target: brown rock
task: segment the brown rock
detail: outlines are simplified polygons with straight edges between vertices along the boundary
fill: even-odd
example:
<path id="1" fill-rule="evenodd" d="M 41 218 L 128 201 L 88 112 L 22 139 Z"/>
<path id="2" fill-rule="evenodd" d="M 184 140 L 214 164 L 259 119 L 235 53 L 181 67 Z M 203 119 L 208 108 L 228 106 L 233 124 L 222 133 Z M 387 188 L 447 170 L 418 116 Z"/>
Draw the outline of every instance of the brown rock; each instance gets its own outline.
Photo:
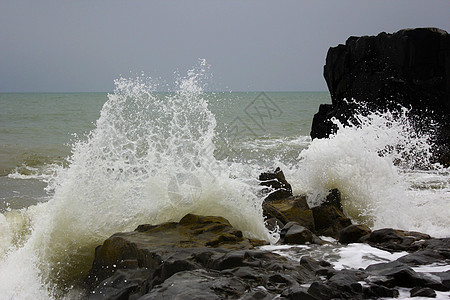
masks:
<path id="1" fill-rule="evenodd" d="M 111 275 L 126 262 L 126 266 L 137 266 L 140 268 L 156 269 L 166 259 L 163 254 L 173 251 L 173 249 L 188 248 L 215 248 L 219 247 L 225 249 L 250 249 L 257 245 L 262 245 L 267 243 L 259 240 L 251 240 L 243 237 L 242 232 L 233 228 L 227 220 L 221 217 L 206 217 L 189 214 L 181 219 L 179 223 L 172 222 L 159 225 L 141 225 L 134 232 L 116 233 L 104 242 L 104 244 L 96 248 L 95 257 L 88 281 L 91 285 L 97 282 L 100 282 Z"/>
<path id="2" fill-rule="evenodd" d="M 279 199 L 271 201 L 263 201 L 263 212 L 264 216 L 268 219 L 272 218 L 276 218 L 286 225 L 289 222 L 296 222 L 312 231 L 315 229 L 314 224 L 313 214 L 308 205 L 305 196 L 295 196 L 283 199 Z"/>
<path id="3" fill-rule="evenodd" d="M 339 241 L 341 243 L 346 244 L 358 242 L 359 239 L 366 235 L 370 234 L 371 230 L 368 226 L 364 225 L 350 225 L 346 227 L 340 232 Z"/>
<path id="4" fill-rule="evenodd" d="M 289 223 L 285 225 L 281 231 L 280 235 L 281 237 L 281 242 L 287 244 L 303 244 L 312 243 L 313 239 L 313 235 L 311 231 L 295 222 L 289 222 Z"/>
<path id="5" fill-rule="evenodd" d="M 325 201 L 320 206 L 314 207 L 312 209 L 315 227 L 315 233 L 318 235 L 322 235 L 332 237 L 338 239 L 341 231 L 347 226 L 351 225 L 351 221 L 343 212 L 341 203 L 340 192 L 336 189 L 331 190 Z"/>
<path id="6" fill-rule="evenodd" d="M 274 171 L 265 172 L 260 174 L 259 178 L 261 186 L 267 186 L 268 188 L 263 190 L 264 193 L 268 194 L 264 201 L 269 201 L 286 198 L 292 196 L 292 188 L 285 178 L 284 174 L 278 166 Z"/>

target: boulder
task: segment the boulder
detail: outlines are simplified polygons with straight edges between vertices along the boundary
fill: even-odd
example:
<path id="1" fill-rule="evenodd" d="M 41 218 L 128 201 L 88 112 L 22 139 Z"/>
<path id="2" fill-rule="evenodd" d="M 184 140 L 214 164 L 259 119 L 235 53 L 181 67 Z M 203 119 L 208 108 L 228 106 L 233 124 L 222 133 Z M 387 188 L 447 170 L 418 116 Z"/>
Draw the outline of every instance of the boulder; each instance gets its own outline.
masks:
<path id="1" fill-rule="evenodd" d="M 411 288 L 410 295 L 412 297 L 423 297 L 432 298 L 436 298 L 436 293 L 433 289 L 424 287 L 416 287 L 412 289 Z"/>
<path id="2" fill-rule="evenodd" d="M 368 226 L 364 225 L 349 225 L 342 230 L 339 235 L 339 242 L 343 244 L 346 244 L 358 242 L 362 237 L 367 235 L 371 233 L 371 229 Z"/>
<path id="3" fill-rule="evenodd" d="M 181 219 L 179 223 L 172 222 L 159 225 L 140 225 L 134 232 L 117 233 L 110 237 L 100 246 L 96 248 L 94 261 L 87 280 L 90 285 L 94 285 L 113 275 L 118 269 L 143 268 L 156 269 L 169 259 L 164 254 L 171 253 L 175 249 L 191 248 L 191 249 L 220 247 L 222 249 L 249 249 L 256 245 L 263 245 L 265 241 L 251 240 L 243 237 L 242 232 L 233 228 L 226 219 L 219 217 L 206 217 L 189 214 Z M 192 254 L 184 251 L 178 259 L 182 260 Z M 187 266 L 182 266 L 183 270 Z"/>
<path id="4" fill-rule="evenodd" d="M 268 201 L 264 201 L 262 206 L 264 216 L 268 219 L 274 218 L 278 219 L 281 223 L 286 224 L 289 222 L 296 222 L 312 231 L 315 229 L 314 224 L 313 214 L 307 203 L 307 200 L 305 196 L 292 196 L 287 198 Z"/>
<path id="5" fill-rule="evenodd" d="M 331 190 L 325 201 L 320 205 L 312 208 L 313 217 L 314 219 L 315 233 L 318 235 L 322 235 L 332 237 L 338 240 L 341 231 L 348 226 L 352 224 L 350 219 L 343 213 L 341 202 L 339 190 L 335 189 Z"/>
<path id="6" fill-rule="evenodd" d="M 313 242 L 313 235 L 311 231 L 295 222 L 289 222 L 281 229 L 280 236 L 280 242 L 286 244 L 308 244 Z"/>
<path id="7" fill-rule="evenodd" d="M 243 237 L 241 232 L 233 228 L 226 219 L 219 217 L 207 217 L 188 214 L 177 223 L 173 222 L 156 225 L 141 225 L 134 232 L 116 233 L 96 249 L 94 261 L 86 281 L 89 291 L 85 298 L 92 299 L 249 299 L 256 297 L 272 299 L 287 289 L 299 287 L 299 283 L 311 282 L 318 279 L 312 270 L 305 268 L 299 268 L 298 263 L 268 251 L 258 250 L 255 246 L 265 245 L 265 242 Z"/>
<path id="8" fill-rule="evenodd" d="M 330 92 L 332 104 L 322 104 L 313 120 L 311 134 L 312 138 L 324 138 L 335 132 L 337 128 L 331 123 L 331 118 L 336 118 L 345 124 L 351 120 L 355 121 L 353 117 L 358 106 L 346 101 L 354 99 L 358 103 L 362 103 L 370 110 L 383 110 L 395 108 L 399 105 L 410 108 L 412 115 L 416 116 L 415 121 L 416 128 L 419 132 L 431 126 L 431 119 L 439 124 L 439 129 L 434 141 L 437 145 L 436 150 L 438 158 L 441 162 L 449 162 L 450 156 L 450 35 L 443 30 L 435 28 L 417 28 L 401 30 L 392 34 L 382 33 L 375 36 L 349 37 L 345 44 L 330 48 L 328 51 L 324 68 L 324 76 Z"/>
<path id="9" fill-rule="evenodd" d="M 391 251 L 407 251 L 412 252 L 416 251 L 425 247 L 426 240 L 431 238 L 429 235 L 417 232 L 407 231 L 388 228 L 383 229 L 375 230 L 368 235 L 365 236 L 360 239 L 361 242 L 365 242 L 373 246 L 384 250 Z"/>

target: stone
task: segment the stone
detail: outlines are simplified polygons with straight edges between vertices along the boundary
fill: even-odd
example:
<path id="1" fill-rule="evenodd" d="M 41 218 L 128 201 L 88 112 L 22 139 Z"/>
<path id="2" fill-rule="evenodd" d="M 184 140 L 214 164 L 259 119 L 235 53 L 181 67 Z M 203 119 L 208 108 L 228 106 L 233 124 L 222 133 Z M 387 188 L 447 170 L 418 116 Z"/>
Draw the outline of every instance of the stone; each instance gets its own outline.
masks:
<path id="1" fill-rule="evenodd" d="M 332 288 L 326 284 L 319 282 L 316 281 L 311 284 L 307 291 L 308 294 L 318 299 L 323 300 L 332 299 L 336 297 L 340 297 L 341 291 Z"/>
<path id="2" fill-rule="evenodd" d="M 299 283 L 313 282 L 318 277 L 310 270 L 299 266 L 298 263 L 272 252 L 255 249 L 266 242 L 244 238 L 241 232 L 233 228 L 226 219 L 219 217 L 211 217 L 188 214 L 177 223 L 173 222 L 156 225 L 141 225 L 134 232 L 116 233 L 96 249 L 94 261 L 86 281 L 89 292 L 84 298 L 91 299 L 272 299 L 286 290 L 299 287 Z"/>
<path id="3" fill-rule="evenodd" d="M 366 272 L 372 275 L 379 275 L 383 276 L 392 277 L 395 279 L 395 285 L 398 286 L 411 288 L 413 287 L 420 286 L 433 288 L 439 290 L 446 290 L 446 287 L 442 283 L 439 277 L 429 276 L 423 275 L 425 274 L 415 272 L 412 268 L 407 265 L 397 261 L 386 263 L 380 263 L 371 265 L 366 268 Z"/>
<path id="4" fill-rule="evenodd" d="M 265 172 L 260 174 L 259 178 L 260 182 L 260 185 L 268 187 L 269 188 L 262 191 L 267 194 L 268 194 L 264 201 L 269 201 L 286 198 L 294 195 L 292 193 L 292 188 L 285 178 L 284 174 L 278 166 L 274 171 Z"/>
<path id="5" fill-rule="evenodd" d="M 417 232 L 408 231 L 400 230 L 389 228 L 375 230 L 374 231 L 360 239 L 360 241 L 365 242 L 373 246 L 384 250 L 391 251 L 407 251 L 411 252 L 416 251 L 425 247 L 425 241 L 431 238 L 429 235 Z"/>
<path id="6" fill-rule="evenodd" d="M 294 196 L 288 198 L 272 200 L 273 201 L 264 201 L 262 205 L 263 209 L 263 215 L 268 219 L 275 218 L 284 224 L 291 222 L 296 222 L 312 231 L 315 229 L 314 223 L 313 214 L 307 203 L 307 200 L 305 196 Z"/>
<path id="7" fill-rule="evenodd" d="M 400 295 L 399 294 L 398 290 L 386 287 L 381 285 L 371 285 L 368 287 L 363 288 L 364 294 L 367 298 L 396 298 Z"/>
<path id="8" fill-rule="evenodd" d="M 343 244 L 346 244 L 358 242 L 360 238 L 369 234 L 372 232 L 370 228 L 368 226 L 364 225 L 350 225 L 346 227 L 339 233 L 339 242 Z"/>
<path id="9" fill-rule="evenodd" d="M 341 196 L 339 190 L 335 189 L 329 191 L 329 193 L 326 198 L 322 204 L 311 209 L 313 214 L 315 230 L 315 234 L 320 235 L 328 236 L 333 238 L 338 239 L 341 231 L 346 227 L 352 224 L 350 219 L 344 214 L 341 202 Z"/>
<path id="10" fill-rule="evenodd" d="M 311 138 L 324 138 L 336 132 L 337 128 L 332 124 L 331 119 L 336 118 L 344 124 L 355 120 L 354 115 L 359 106 L 345 101 L 354 99 L 357 103 L 365 104 L 368 110 L 383 110 L 395 108 L 399 105 L 407 108 L 411 107 L 411 112 L 415 117 L 416 129 L 419 133 L 431 126 L 431 119 L 439 124 L 439 130 L 434 139 L 436 146 L 436 159 L 442 163 L 449 162 L 450 156 L 450 35 L 443 30 L 435 28 L 417 28 L 401 30 L 392 34 L 382 33 L 375 36 L 349 37 L 345 44 L 330 48 L 328 51 L 324 68 L 324 76 L 330 92 L 332 104 L 322 104 L 313 120 L 311 132 Z"/>
<path id="11" fill-rule="evenodd" d="M 289 244 L 303 244 L 312 243 L 313 239 L 313 235 L 311 231 L 295 222 L 289 222 L 281 229 L 280 236 L 280 240 L 282 243 Z"/>
<path id="12" fill-rule="evenodd" d="M 319 276 L 323 276 L 330 277 L 337 273 L 336 272 L 329 262 L 323 261 L 318 261 L 308 256 L 302 256 L 300 260 L 300 266 L 309 270 L 310 270 Z"/>
<path id="13" fill-rule="evenodd" d="M 445 258 L 437 252 L 430 249 L 426 249 L 420 251 L 414 252 L 404 256 L 400 257 L 397 261 L 410 265 L 422 265 L 431 264 L 436 262 L 443 261 Z"/>
<path id="14" fill-rule="evenodd" d="M 102 281 L 115 273 L 124 261 L 129 260 L 135 261 L 135 265 L 148 268 L 155 269 L 168 259 L 160 254 L 165 253 L 160 249 L 167 249 L 166 252 L 175 248 L 209 248 L 220 247 L 226 249 L 249 249 L 259 244 L 260 245 L 267 244 L 264 241 L 252 240 L 244 238 L 241 231 L 234 229 L 227 220 L 221 217 L 206 217 L 189 214 L 181 219 L 179 223 L 172 222 L 162 224 L 157 226 L 149 225 L 145 225 L 139 226 L 134 232 L 120 233 L 115 234 L 105 241 L 102 246 L 97 247 L 95 254 L 95 258 L 87 282 L 92 285 Z"/>
<path id="15" fill-rule="evenodd" d="M 276 218 L 271 218 L 266 220 L 265 219 L 265 224 L 266 228 L 270 231 L 275 231 L 279 230 L 284 227 L 285 224 L 278 219 Z"/>
<path id="16" fill-rule="evenodd" d="M 296 287 L 294 288 L 288 289 L 284 291 L 283 292 L 281 296 L 283 296 L 285 298 L 295 300 L 299 299 L 306 300 L 318 300 L 321 298 L 317 298 L 312 295 L 308 293 L 307 289 L 303 287 Z"/>
<path id="17" fill-rule="evenodd" d="M 450 259 L 450 238 L 438 238 L 440 239 L 434 238 L 429 238 L 431 239 L 426 239 L 423 244 L 423 248 L 432 250 L 438 253 L 447 259 Z"/>
<path id="18" fill-rule="evenodd" d="M 424 287 L 414 287 L 410 292 L 410 296 L 413 297 L 421 297 L 436 298 L 436 293 L 433 289 Z"/>

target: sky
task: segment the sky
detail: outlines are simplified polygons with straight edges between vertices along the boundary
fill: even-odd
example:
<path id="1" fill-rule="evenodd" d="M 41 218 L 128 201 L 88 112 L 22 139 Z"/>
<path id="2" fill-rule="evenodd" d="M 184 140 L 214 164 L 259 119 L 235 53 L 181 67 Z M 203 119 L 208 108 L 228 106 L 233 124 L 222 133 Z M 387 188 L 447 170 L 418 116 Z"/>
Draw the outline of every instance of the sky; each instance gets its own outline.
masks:
<path id="1" fill-rule="evenodd" d="M 392 33 L 404 28 L 423 27 L 438 27 L 450 33 L 450 0 L 421 1 L 415 0 L 387 0 L 300 1 L 232 0 L 178 1 L 134 0 L 130 1 L 106 0 L 87 1 L 51 0 L 0 0 L 0 92 L 106 92 L 114 90 L 114 80 L 121 76 L 134 77 L 144 73 L 146 77 L 160 78 L 161 82 L 174 82 L 175 73 L 184 74 L 198 64 L 199 59 L 205 59 L 210 66 L 210 78 L 207 89 L 219 91 L 327 91 L 323 76 L 323 68 L 328 48 L 344 43 L 349 36 L 375 35 L 381 32 Z"/>

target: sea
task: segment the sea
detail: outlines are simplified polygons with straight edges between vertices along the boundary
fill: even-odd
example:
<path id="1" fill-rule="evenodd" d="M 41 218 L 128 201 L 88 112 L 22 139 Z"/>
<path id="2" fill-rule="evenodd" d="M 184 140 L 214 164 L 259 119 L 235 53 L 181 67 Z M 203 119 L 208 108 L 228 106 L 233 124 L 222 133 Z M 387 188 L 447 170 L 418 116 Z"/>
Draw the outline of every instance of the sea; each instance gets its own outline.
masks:
<path id="1" fill-rule="evenodd" d="M 331 103 L 329 92 L 212 92 L 207 88 L 210 81 L 209 70 L 202 61 L 185 75 L 175 77 L 172 90 L 161 91 L 166 84 L 143 76 L 115 79 L 115 90 L 109 93 L 0 93 L 0 299 L 81 299 L 83 294 L 81 282 L 92 264 L 94 249 L 115 232 L 134 230 L 138 225 L 177 221 L 187 213 L 224 216 L 247 237 L 264 239 L 273 244 L 264 248 L 298 261 L 303 254 L 331 260 L 335 268 L 364 267 L 375 262 L 394 260 L 407 253 L 393 254 L 365 245 L 358 244 L 317 247 L 306 245 L 296 247 L 275 245 L 279 232 L 270 232 L 265 228 L 261 205 L 263 198 L 257 178 L 260 173 L 280 167 L 293 188 L 294 194 L 306 194 L 310 206 L 319 205 L 330 189 L 340 189 L 345 213 L 356 223 L 368 224 L 372 229 L 389 227 L 427 233 L 434 237 L 450 237 L 450 169 L 431 162 L 432 130 L 416 135 L 406 107 L 394 112 L 374 112 L 359 115 L 357 124 L 341 124 L 335 120 L 338 132 L 326 139 L 310 139 L 312 119 L 320 104 Z M 426 271 L 448 271 L 450 265 L 430 266 Z M 400 298 L 407 299 L 409 292 L 401 289 Z M 437 292 L 439 297 L 447 300 L 449 293 Z"/>

